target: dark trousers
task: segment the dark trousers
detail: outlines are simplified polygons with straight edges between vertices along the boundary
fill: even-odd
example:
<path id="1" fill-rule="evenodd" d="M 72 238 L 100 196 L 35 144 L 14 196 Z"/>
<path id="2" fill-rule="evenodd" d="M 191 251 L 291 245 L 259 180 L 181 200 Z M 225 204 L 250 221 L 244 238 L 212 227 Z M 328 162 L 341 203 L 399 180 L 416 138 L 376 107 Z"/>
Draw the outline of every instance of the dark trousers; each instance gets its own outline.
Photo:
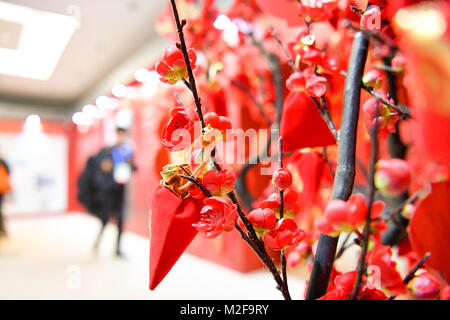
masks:
<path id="1" fill-rule="evenodd" d="M 104 230 L 107 224 L 111 219 L 115 219 L 117 222 L 118 232 L 116 246 L 116 253 L 120 254 L 120 245 L 121 237 L 123 229 L 124 215 L 124 208 L 123 201 L 118 202 L 120 203 L 115 202 L 114 207 L 108 206 L 102 209 L 100 214 L 97 216 L 100 218 L 102 225 L 95 244 L 95 248 L 97 248 L 101 239 Z"/>

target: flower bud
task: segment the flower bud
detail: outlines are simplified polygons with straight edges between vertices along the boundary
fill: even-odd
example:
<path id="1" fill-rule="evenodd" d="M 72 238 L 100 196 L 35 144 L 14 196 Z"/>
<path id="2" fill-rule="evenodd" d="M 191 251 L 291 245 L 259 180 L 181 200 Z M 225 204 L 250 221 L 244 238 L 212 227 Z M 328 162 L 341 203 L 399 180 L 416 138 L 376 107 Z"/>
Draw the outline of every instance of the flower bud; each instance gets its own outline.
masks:
<path id="1" fill-rule="evenodd" d="M 250 222 L 256 229 L 264 229 L 260 231 L 272 229 L 275 225 L 277 221 L 277 219 L 275 213 L 272 209 L 267 208 L 263 209 L 259 208 L 249 212 L 251 213 L 247 216 Z"/>
<path id="2" fill-rule="evenodd" d="M 375 186 L 379 189 L 382 194 L 387 195 L 399 195 L 408 190 L 411 179 L 411 173 L 410 166 L 407 161 L 400 159 L 384 159 L 379 161 L 376 166 L 376 171 L 374 179 Z"/>
<path id="3" fill-rule="evenodd" d="M 440 300 L 450 300 L 450 285 L 448 285 L 444 287 L 441 292 L 440 296 Z"/>
<path id="4" fill-rule="evenodd" d="M 377 89 L 381 88 L 383 79 L 383 76 L 380 71 L 376 70 L 371 70 L 363 76 L 362 81 L 365 86 L 370 88 Z"/>
<path id="5" fill-rule="evenodd" d="M 283 168 L 278 168 L 274 173 L 272 177 L 272 183 L 276 185 L 279 189 L 285 189 L 292 185 L 292 176 L 290 172 L 287 169 Z"/>
<path id="6" fill-rule="evenodd" d="M 423 269 L 419 269 L 416 273 L 416 276 L 409 282 L 408 288 L 411 294 L 417 299 L 433 299 L 437 297 L 440 292 L 440 286 L 438 281 L 430 273 Z"/>
<path id="7" fill-rule="evenodd" d="M 392 67 L 399 72 L 403 72 L 406 64 L 406 59 L 405 57 L 401 55 L 396 55 L 392 60 Z"/>
<path id="8" fill-rule="evenodd" d="M 230 130 L 232 127 L 231 121 L 226 117 L 224 116 L 219 116 L 217 113 L 213 112 L 209 112 L 204 115 L 204 121 L 206 125 L 208 125 L 213 128 L 219 130 L 221 134 L 221 138 L 226 141 L 226 130 Z"/>

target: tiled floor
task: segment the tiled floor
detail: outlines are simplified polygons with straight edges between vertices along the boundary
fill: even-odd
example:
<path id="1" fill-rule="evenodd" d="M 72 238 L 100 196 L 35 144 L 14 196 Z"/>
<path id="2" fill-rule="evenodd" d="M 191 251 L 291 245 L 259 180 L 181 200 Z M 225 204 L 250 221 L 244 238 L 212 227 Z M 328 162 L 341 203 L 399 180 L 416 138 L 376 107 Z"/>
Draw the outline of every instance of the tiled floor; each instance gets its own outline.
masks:
<path id="1" fill-rule="evenodd" d="M 9 237 L 0 242 L 0 299 L 280 299 L 282 295 L 274 288 L 274 282 L 269 272 L 263 270 L 247 274 L 242 274 L 187 254 L 183 255 L 167 277 L 154 292 L 148 291 L 148 239 L 126 232 L 123 237 L 123 247 L 126 259 L 115 258 L 113 254 L 116 231 L 115 226 L 109 225 L 106 230 L 98 254 L 94 255 L 92 251 L 92 245 L 99 227 L 99 222 L 90 216 L 79 214 L 67 214 L 59 217 L 26 219 L 9 219 L 7 223 Z M 290 287 L 293 298 L 300 298 L 304 288 L 304 281 L 293 275 L 290 279 Z"/>

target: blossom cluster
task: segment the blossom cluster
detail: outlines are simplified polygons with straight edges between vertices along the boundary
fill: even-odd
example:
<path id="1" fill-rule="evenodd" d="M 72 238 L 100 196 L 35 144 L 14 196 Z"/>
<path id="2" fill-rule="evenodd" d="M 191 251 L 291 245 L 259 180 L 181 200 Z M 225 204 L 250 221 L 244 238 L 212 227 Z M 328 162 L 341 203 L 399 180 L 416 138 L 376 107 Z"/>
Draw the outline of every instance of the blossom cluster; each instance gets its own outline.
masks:
<path id="1" fill-rule="evenodd" d="M 448 114 L 448 70 L 438 66 L 448 58 L 449 28 L 427 37 L 411 23 L 417 18 L 425 20 L 431 17 L 450 23 L 450 5 L 446 3 L 412 6 L 416 1 L 348 1 L 327 0 L 283 1 L 258 0 L 252 1 L 234 0 L 224 13 L 214 6 L 214 1 L 178 0 L 181 16 L 186 17 L 180 30 L 176 30 L 168 10 L 160 17 L 159 32 L 173 41 L 178 32 L 184 32 L 189 48 L 180 44 L 169 46 L 154 68 L 167 91 L 164 103 L 170 107 L 170 118 L 161 123 L 161 143 L 169 154 L 161 172 L 162 179 L 158 190 L 172 203 L 166 213 L 161 206 L 153 205 L 152 214 L 160 225 L 151 224 L 155 245 L 171 253 L 169 264 L 173 264 L 197 234 L 211 239 L 228 232 L 241 236 L 259 256 L 267 247 L 280 254 L 282 268 L 317 265 L 321 237 L 346 239 L 335 259 L 347 258 L 346 249 L 357 246 L 362 263 L 350 270 L 332 268 L 327 290 L 318 299 L 384 300 L 398 296 L 416 299 L 450 299 L 450 266 L 445 250 L 450 244 L 445 230 L 449 227 L 450 171 L 450 152 L 447 133 L 450 126 Z M 344 88 L 352 66 L 352 44 L 357 32 L 367 38 L 369 45 L 367 57 L 352 94 L 362 89 L 353 110 L 360 110 L 352 133 L 344 132 L 349 127 L 343 106 L 349 94 Z M 228 146 L 235 137 L 226 134 L 229 130 L 278 128 L 281 144 L 276 152 L 272 135 L 264 154 L 256 154 L 257 164 L 250 163 L 252 145 Z M 225 153 L 242 154 L 247 163 L 224 164 L 215 145 L 223 142 Z M 335 188 L 342 176 L 338 172 L 353 177 L 346 185 L 347 196 L 335 196 Z M 354 165 L 340 162 L 344 147 L 353 150 Z M 405 259 L 415 272 L 404 279 L 398 259 Z M 262 160 L 274 159 L 278 151 L 279 164 L 268 169 Z M 355 145 L 342 147 L 342 136 L 355 138 Z M 194 105 L 184 102 L 186 92 L 193 94 Z M 263 168 L 272 175 L 270 179 L 259 173 Z M 258 136 L 258 146 L 264 137 Z M 430 48 L 441 48 L 438 53 Z"/>

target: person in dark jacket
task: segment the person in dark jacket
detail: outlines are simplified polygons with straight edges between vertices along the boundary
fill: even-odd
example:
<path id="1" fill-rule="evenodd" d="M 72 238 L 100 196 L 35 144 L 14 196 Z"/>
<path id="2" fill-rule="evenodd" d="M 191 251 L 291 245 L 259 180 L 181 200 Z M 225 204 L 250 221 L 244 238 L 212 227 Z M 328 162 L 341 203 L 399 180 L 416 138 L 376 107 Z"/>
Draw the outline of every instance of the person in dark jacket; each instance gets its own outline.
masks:
<path id="1" fill-rule="evenodd" d="M 120 128 L 117 131 L 117 141 L 115 145 L 111 147 L 105 147 L 97 154 L 96 161 L 99 168 L 92 174 L 93 184 L 95 189 L 93 202 L 97 204 L 97 215 L 103 223 L 94 245 L 95 250 L 98 248 L 104 229 L 110 218 L 115 218 L 117 221 L 118 231 L 116 251 L 116 256 L 123 256 L 120 246 L 121 237 L 123 228 L 125 209 L 124 211 L 125 187 L 131 176 L 131 172 L 136 169 L 132 161 L 132 152 L 131 148 L 126 142 L 127 130 Z"/>

